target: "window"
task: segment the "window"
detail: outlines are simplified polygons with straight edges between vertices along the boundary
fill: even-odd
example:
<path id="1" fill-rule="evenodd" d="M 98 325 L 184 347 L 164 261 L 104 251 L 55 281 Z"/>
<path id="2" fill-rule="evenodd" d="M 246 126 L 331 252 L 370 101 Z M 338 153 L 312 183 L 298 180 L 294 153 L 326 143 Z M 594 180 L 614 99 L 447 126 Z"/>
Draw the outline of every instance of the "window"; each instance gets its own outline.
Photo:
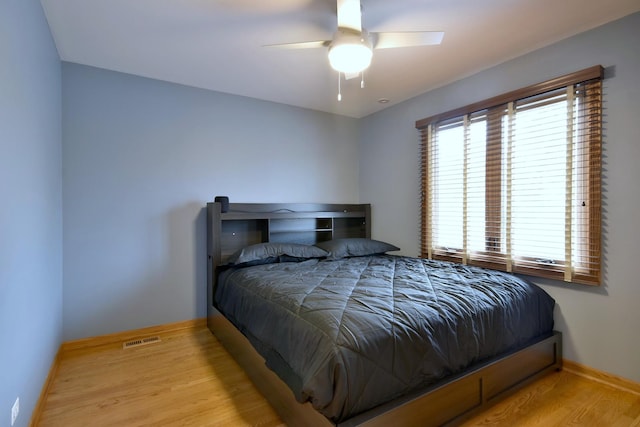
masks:
<path id="1" fill-rule="evenodd" d="M 590 285 L 600 285 L 601 257 L 601 86 L 603 67 L 597 66 L 416 122 L 421 133 L 422 151 L 422 195 L 421 256 Z"/>

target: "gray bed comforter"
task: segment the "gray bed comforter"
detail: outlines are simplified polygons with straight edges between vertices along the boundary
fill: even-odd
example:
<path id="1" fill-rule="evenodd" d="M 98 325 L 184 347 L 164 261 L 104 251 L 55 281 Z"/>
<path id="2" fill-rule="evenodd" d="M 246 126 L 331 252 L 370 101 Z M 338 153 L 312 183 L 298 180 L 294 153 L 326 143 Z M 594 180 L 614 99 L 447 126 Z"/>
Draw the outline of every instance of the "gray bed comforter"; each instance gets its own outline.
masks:
<path id="1" fill-rule="evenodd" d="M 246 336 L 275 372 L 289 385 L 300 402 L 310 400 L 315 408 L 334 422 L 343 420 L 397 397 L 422 388 L 484 359 L 524 345 L 534 338 L 551 333 L 553 326 L 553 299 L 541 289 L 510 274 L 449 263 L 407 257 L 381 255 L 329 261 L 310 260 L 299 263 L 270 264 L 230 270 L 221 275 L 215 294 L 216 306 Z"/>

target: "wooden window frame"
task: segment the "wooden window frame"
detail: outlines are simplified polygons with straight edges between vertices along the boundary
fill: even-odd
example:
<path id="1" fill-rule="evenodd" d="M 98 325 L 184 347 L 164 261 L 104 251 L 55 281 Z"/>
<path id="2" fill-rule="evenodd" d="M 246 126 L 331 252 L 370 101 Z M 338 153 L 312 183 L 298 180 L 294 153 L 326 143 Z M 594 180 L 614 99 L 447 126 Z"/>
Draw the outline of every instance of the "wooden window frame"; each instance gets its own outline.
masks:
<path id="1" fill-rule="evenodd" d="M 601 284 L 601 208 L 602 118 L 601 84 L 604 74 L 604 68 L 599 65 L 507 93 L 482 101 L 416 121 L 415 127 L 420 131 L 422 152 L 421 159 L 421 257 L 456 262 L 552 279 L 597 286 Z M 431 133 L 433 125 L 484 111 L 487 117 L 487 122 L 503 119 L 505 106 L 518 101 L 575 85 L 585 85 L 586 89 L 584 95 L 589 100 L 587 104 L 582 104 L 583 114 L 591 119 L 587 128 L 589 172 L 585 191 L 588 201 L 588 209 L 586 221 L 588 225 L 588 249 L 586 256 L 597 261 L 588 264 L 588 269 L 580 268 L 571 272 L 569 277 L 563 265 L 552 262 L 546 263 L 532 258 L 506 259 L 500 247 L 500 230 L 493 230 L 486 225 L 499 223 L 503 205 L 501 174 L 489 176 L 485 183 L 485 208 L 486 252 L 477 253 L 470 260 L 463 251 L 434 250 L 430 241 L 432 214 L 429 210 L 428 194 L 430 174 L 429 166 Z M 501 160 L 490 154 L 500 151 L 504 138 L 497 130 L 502 126 L 487 126 L 487 144 L 485 168 L 501 167 Z"/>

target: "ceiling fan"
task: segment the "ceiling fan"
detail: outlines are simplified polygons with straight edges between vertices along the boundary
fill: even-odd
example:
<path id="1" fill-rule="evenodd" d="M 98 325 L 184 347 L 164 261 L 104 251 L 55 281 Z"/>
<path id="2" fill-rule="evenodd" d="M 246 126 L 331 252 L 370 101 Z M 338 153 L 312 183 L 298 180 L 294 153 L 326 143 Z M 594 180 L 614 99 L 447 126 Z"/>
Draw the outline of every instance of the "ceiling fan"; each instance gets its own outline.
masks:
<path id="1" fill-rule="evenodd" d="M 337 0 L 337 29 L 331 40 L 322 40 L 269 45 L 265 47 L 271 47 L 289 49 L 316 48 L 324 47 L 328 49 L 328 56 L 331 67 L 344 75 L 347 80 L 361 75 L 361 87 L 364 87 L 363 71 L 369 67 L 373 54 L 373 49 L 381 49 L 433 45 L 439 45 L 445 33 L 437 31 L 380 32 L 368 32 L 362 25 L 361 0 Z M 340 77 L 338 99 L 341 100 L 340 87 Z"/>

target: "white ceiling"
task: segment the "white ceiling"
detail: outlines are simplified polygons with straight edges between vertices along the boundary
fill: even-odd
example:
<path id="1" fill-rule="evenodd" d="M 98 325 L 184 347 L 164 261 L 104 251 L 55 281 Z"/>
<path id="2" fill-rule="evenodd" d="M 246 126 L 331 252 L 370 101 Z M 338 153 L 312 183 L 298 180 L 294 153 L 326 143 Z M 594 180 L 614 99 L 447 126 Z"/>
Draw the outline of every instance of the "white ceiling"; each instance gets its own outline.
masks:
<path id="1" fill-rule="evenodd" d="M 528 52 L 640 10 L 639 0 L 362 0 L 363 26 L 370 31 L 445 31 L 441 46 L 432 46 L 375 50 L 372 64 L 365 74 L 366 88 L 360 89 L 359 78 L 342 84 L 343 100 L 337 101 L 337 73 L 329 67 L 326 49 L 284 50 L 261 47 L 268 44 L 330 39 L 336 28 L 336 0 L 41 0 L 62 60 L 228 93 L 266 100 L 359 118 Z M 390 99 L 388 105 L 376 102 L 381 98 Z"/>

